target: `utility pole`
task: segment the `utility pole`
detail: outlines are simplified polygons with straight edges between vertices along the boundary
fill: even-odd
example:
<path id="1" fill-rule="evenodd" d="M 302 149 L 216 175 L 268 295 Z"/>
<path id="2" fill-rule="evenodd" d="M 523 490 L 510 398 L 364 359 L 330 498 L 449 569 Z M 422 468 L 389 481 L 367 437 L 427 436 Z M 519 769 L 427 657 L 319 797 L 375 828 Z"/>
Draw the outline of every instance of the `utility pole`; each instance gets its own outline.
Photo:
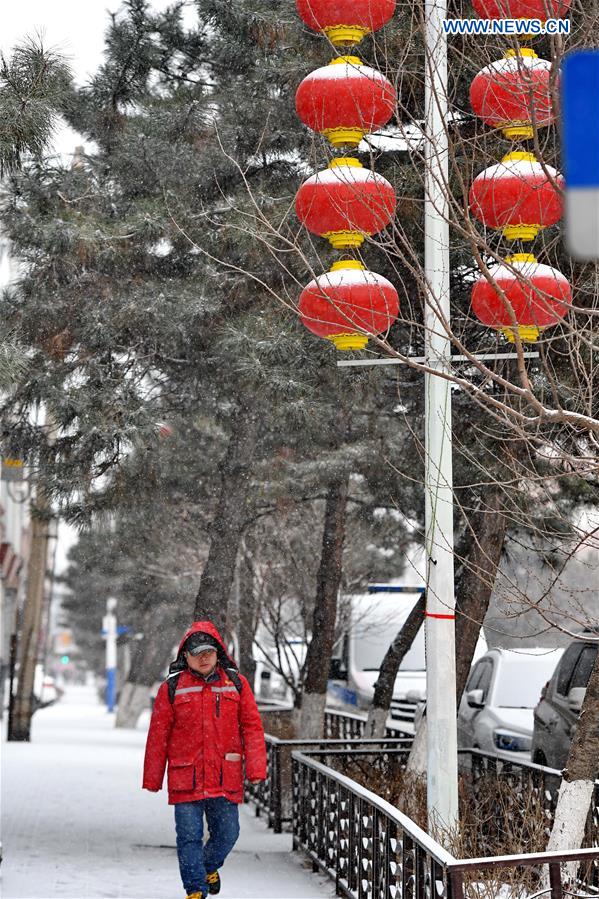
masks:
<path id="1" fill-rule="evenodd" d="M 106 642 L 106 659 L 105 663 L 106 673 L 106 691 L 105 695 L 107 708 L 108 712 L 113 712 L 116 704 L 117 651 L 117 619 L 116 615 L 117 599 L 113 597 L 108 597 L 106 604 L 106 613 L 103 618 L 102 633 Z"/>
<path id="2" fill-rule="evenodd" d="M 31 506 L 31 544 L 27 570 L 27 581 L 21 633 L 18 649 L 18 682 L 16 694 L 9 707 L 9 715 L 7 739 L 11 741 L 30 741 L 31 721 L 34 710 L 34 688 L 35 670 L 38 659 L 39 641 L 42 617 L 44 588 L 47 564 L 47 557 L 51 511 L 49 498 L 44 490 L 38 486 L 36 500 Z"/>
<path id="3" fill-rule="evenodd" d="M 425 618 L 427 686 L 427 801 L 429 828 L 436 825 L 452 829 L 458 821 L 457 726 L 456 715 L 455 610 L 453 532 L 452 421 L 450 381 L 435 374 L 425 373 L 425 532 L 427 605 Z M 425 300 L 425 356 L 430 368 L 441 375 L 450 372 L 451 345 L 449 335 L 450 307 L 450 279 L 448 205 L 447 64 L 447 40 L 443 28 L 447 10 L 446 0 L 425 0 L 425 131 L 425 270 L 427 294 Z"/>
<path id="4" fill-rule="evenodd" d="M 424 0 L 425 55 L 425 190 L 424 205 L 425 227 L 425 357 L 410 356 L 411 361 L 426 365 L 430 371 L 425 372 L 425 463 L 426 639 L 427 701 L 426 732 L 427 807 L 429 828 L 440 827 L 445 831 L 453 829 L 458 821 L 458 797 L 454 571 L 451 382 L 445 377 L 455 364 L 472 361 L 471 356 L 451 355 L 450 322 L 449 187 L 448 179 L 449 145 L 447 131 L 447 39 L 443 26 L 447 13 L 447 0 Z M 338 361 L 338 367 L 363 367 L 406 364 L 405 357 Z M 539 353 L 519 352 L 477 354 L 475 358 L 485 361 L 537 358 Z"/>

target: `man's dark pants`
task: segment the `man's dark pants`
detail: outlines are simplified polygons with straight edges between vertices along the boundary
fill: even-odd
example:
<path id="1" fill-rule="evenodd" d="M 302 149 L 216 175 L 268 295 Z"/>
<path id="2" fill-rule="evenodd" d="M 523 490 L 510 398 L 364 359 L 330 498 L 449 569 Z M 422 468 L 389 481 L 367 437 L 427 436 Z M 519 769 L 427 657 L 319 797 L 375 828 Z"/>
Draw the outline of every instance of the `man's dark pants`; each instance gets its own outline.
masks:
<path id="1" fill-rule="evenodd" d="M 174 804 L 177 849 L 181 878 L 187 893 L 201 892 L 206 896 L 208 892 L 205 874 L 219 869 L 234 846 L 239 836 L 239 805 L 223 797 L 217 797 L 192 802 L 178 803 Z M 209 835 L 207 843 L 203 846 L 204 814 L 207 822 Z"/>

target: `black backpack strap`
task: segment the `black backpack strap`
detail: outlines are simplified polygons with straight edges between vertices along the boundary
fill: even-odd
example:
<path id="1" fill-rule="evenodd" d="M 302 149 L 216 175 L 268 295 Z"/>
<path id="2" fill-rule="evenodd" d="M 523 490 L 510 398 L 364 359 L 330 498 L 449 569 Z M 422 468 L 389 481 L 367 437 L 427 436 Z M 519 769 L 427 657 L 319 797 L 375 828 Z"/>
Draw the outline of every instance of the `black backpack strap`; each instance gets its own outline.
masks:
<path id="1" fill-rule="evenodd" d="M 238 692 L 241 695 L 243 685 L 239 673 L 237 669 L 232 667 L 228 667 L 224 670 L 231 681 L 232 681 Z"/>
<path id="2" fill-rule="evenodd" d="M 172 706 L 174 699 L 177 686 L 180 675 L 187 666 L 184 660 L 176 660 L 169 665 L 169 673 L 166 680 L 168 690 L 169 700 Z"/>
<path id="3" fill-rule="evenodd" d="M 168 692 L 169 698 L 170 703 L 173 704 L 175 696 L 177 685 L 181 672 L 176 672 L 168 676 L 167 681 Z"/>

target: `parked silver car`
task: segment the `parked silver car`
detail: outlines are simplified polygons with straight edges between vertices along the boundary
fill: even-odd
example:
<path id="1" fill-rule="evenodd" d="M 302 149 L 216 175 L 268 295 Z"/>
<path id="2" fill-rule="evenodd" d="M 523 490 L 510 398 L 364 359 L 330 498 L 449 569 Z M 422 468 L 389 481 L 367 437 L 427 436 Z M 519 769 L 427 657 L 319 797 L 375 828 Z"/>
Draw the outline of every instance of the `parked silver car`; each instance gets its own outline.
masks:
<path id="1" fill-rule="evenodd" d="M 587 631 L 568 646 L 550 680 L 543 689 L 540 700 L 534 711 L 534 725 L 532 745 L 532 760 L 537 763 L 561 770 L 566 763 L 573 734 L 575 730 L 586 689 L 598 650 L 597 640 L 599 632 Z M 596 642 L 590 641 L 591 634 Z"/>
<path id="2" fill-rule="evenodd" d="M 524 648 L 518 650 L 490 649 L 473 666 L 460 704 L 458 716 L 458 744 L 460 748 L 475 747 L 494 754 L 517 753 L 519 758 L 530 758 L 533 726 L 533 710 L 539 699 L 543 686 L 551 676 L 562 654 L 564 649 Z"/>

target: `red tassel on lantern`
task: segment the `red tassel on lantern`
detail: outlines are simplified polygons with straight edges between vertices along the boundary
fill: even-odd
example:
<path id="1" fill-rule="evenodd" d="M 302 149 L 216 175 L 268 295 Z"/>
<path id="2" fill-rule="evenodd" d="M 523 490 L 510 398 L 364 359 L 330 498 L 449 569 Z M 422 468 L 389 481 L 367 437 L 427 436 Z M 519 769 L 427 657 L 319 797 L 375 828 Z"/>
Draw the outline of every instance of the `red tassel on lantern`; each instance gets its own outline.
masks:
<path id="1" fill-rule="evenodd" d="M 392 84 L 379 72 L 363 64 L 359 58 L 354 56 L 343 56 L 332 61 L 329 65 L 313 71 L 300 84 L 296 93 L 296 109 L 299 117 L 309 128 L 326 136 L 334 146 L 357 145 L 365 134 L 377 130 L 388 122 L 394 111 L 396 103 L 396 94 Z"/>
<path id="2" fill-rule="evenodd" d="M 296 211 L 299 219 L 310 231 L 327 239 L 334 248 L 358 247 L 362 244 L 365 235 L 371 235 L 383 229 L 391 220 L 395 211 L 396 199 L 393 187 L 385 178 L 364 168 L 356 158 L 337 158 L 330 163 L 329 168 L 314 175 L 301 185 L 296 198 Z"/>
<path id="3" fill-rule="evenodd" d="M 323 32 L 333 44 L 339 46 L 356 44 L 361 41 L 366 34 L 379 30 L 393 17 L 397 0 L 295 0 L 299 14 L 307 26 L 314 30 Z"/>
<path id="4" fill-rule="evenodd" d="M 482 69 L 474 78 L 470 90 L 470 101 L 475 114 L 490 126 L 502 129 L 505 136 L 511 139 L 531 139 L 534 135 L 534 129 L 550 125 L 554 118 L 550 85 L 551 65 L 548 61 L 540 59 L 531 48 L 523 48 L 518 51 L 508 50 L 503 59 L 494 62 Z"/>
<path id="5" fill-rule="evenodd" d="M 509 341 L 514 342 L 516 330 L 523 342 L 534 342 L 542 330 L 559 322 L 566 314 L 572 302 L 571 289 L 565 276 L 552 267 L 538 263 L 533 254 L 519 253 L 506 258 L 510 268 L 503 264 L 489 266 L 489 272 L 505 296 L 505 300 L 493 285 L 483 275 L 475 282 L 472 293 L 472 310 L 482 323 L 501 331 Z M 517 323 L 512 322 L 509 305 Z"/>
<path id="6" fill-rule="evenodd" d="M 470 189 L 469 202 L 473 215 L 490 228 L 501 229 L 508 240 L 533 240 L 543 228 L 554 225 L 563 215 L 563 204 L 560 192 L 566 186 L 563 178 L 552 166 L 542 166 L 533 154 L 519 151 L 506 155 L 500 163 L 485 170 L 476 177 Z"/>
<path id="7" fill-rule="evenodd" d="M 362 264 L 355 260 L 335 262 L 329 272 L 311 281 L 301 293 L 299 301 L 299 311 L 302 322 L 312 333 L 332 341 L 338 350 L 352 350 L 363 349 L 368 341 L 368 335 L 374 336 L 387 331 L 397 317 L 399 308 L 399 297 L 394 287 L 386 278 L 365 269 Z"/>

